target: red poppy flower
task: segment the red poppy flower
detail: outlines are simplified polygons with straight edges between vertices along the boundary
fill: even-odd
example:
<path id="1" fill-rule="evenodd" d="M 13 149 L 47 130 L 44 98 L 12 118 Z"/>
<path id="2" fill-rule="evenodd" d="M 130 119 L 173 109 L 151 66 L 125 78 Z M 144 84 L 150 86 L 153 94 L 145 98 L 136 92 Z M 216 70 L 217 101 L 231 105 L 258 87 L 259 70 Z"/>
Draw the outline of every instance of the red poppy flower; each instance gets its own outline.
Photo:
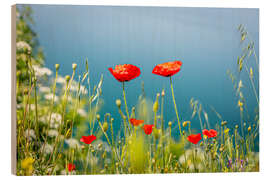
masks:
<path id="1" fill-rule="evenodd" d="M 139 68 L 133 65 L 129 64 L 125 64 L 123 65 L 117 65 L 116 64 L 115 69 L 109 68 L 108 69 L 111 73 L 117 80 L 121 82 L 128 81 L 129 81 L 139 76 L 140 74 L 141 73 Z"/>
<path id="2" fill-rule="evenodd" d="M 133 126 L 137 126 L 144 123 L 144 120 L 138 120 L 134 118 L 132 118 L 131 117 L 130 122 Z"/>
<path id="3" fill-rule="evenodd" d="M 76 166 L 75 168 L 75 164 L 69 163 L 67 167 L 69 172 L 70 172 L 74 170 L 75 170 Z"/>
<path id="4" fill-rule="evenodd" d="M 158 75 L 167 77 L 172 76 L 178 72 L 179 72 L 181 67 L 182 63 L 181 61 L 176 61 L 172 62 L 168 62 L 161 64 L 156 65 L 153 70 L 152 73 Z"/>
<path id="5" fill-rule="evenodd" d="M 194 144 L 197 144 L 201 139 L 201 134 L 200 133 L 198 134 L 191 134 L 191 135 L 187 137 L 187 140 Z"/>
<path id="6" fill-rule="evenodd" d="M 80 141 L 85 143 L 86 144 L 91 144 L 95 139 L 96 141 L 96 136 L 92 135 L 88 136 L 82 136 L 82 139 L 81 137 Z"/>
<path id="7" fill-rule="evenodd" d="M 205 135 L 209 138 L 216 137 L 217 135 L 217 131 L 216 131 L 212 129 L 209 130 L 209 131 L 206 129 L 203 130 L 203 135 Z"/>
<path id="8" fill-rule="evenodd" d="M 150 135 L 152 133 L 154 125 L 144 125 L 143 127 L 145 134 Z"/>

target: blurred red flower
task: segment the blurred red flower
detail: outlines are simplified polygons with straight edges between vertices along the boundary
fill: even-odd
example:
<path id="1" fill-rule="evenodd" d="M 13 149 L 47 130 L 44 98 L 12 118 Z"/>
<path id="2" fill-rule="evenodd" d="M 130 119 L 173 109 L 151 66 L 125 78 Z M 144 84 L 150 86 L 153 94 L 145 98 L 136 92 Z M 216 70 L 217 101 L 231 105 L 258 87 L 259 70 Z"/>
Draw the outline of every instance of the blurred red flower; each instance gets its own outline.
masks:
<path id="1" fill-rule="evenodd" d="M 116 64 L 115 69 L 109 68 L 108 69 L 115 78 L 116 79 L 121 82 L 128 81 L 129 81 L 139 76 L 140 74 L 141 73 L 139 68 L 133 65 L 129 64 L 124 64 L 122 65 L 117 65 Z"/>
<path id="2" fill-rule="evenodd" d="M 175 61 L 171 62 L 168 62 L 161 64 L 156 65 L 153 70 L 152 73 L 158 75 L 167 77 L 172 76 L 178 72 L 179 72 L 181 67 L 182 63 L 181 61 Z"/>
<path id="3" fill-rule="evenodd" d="M 201 134 L 200 133 L 198 134 L 191 134 L 191 135 L 187 137 L 187 140 L 194 144 L 197 144 L 201 139 Z"/>
<path id="4" fill-rule="evenodd" d="M 144 123 L 144 120 L 138 120 L 134 118 L 132 118 L 131 117 L 130 122 L 133 126 L 137 126 Z"/>
<path id="5" fill-rule="evenodd" d="M 75 164 L 69 163 L 67 167 L 69 172 L 70 172 L 74 170 L 75 170 L 76 166 L 75 168 Z"/>
<path id="6" fill-rule="evenodd" d="M 209 138 L 216 137 L 217 135 L 217 131 L 216 131 L 212 129 L 208 130 L 206 129 L 204 129 L 202 133 L 204 134 L 202 135 L 205 135 Z"/>
<path id="7" fill-rule="evenodd" d="M 88 136 L 82 136 L 82 139 L 81 137 L 80 141 L 85 143 L 86 144 L 91 144 L 95 139 L 96 141 L 96 136 L 92 135 Z"/>
<path id="8" fill-rule="evenodd" d="M 150 135 L 152 133 L 154 125 L 144 125 L 143 127 L 145 134 Z"/>

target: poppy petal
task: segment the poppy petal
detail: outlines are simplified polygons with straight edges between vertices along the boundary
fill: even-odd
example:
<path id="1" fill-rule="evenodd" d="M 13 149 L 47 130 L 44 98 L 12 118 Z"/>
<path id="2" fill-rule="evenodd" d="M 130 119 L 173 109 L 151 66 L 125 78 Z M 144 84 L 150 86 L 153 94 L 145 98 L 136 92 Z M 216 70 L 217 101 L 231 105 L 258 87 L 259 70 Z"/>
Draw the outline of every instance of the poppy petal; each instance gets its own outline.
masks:
<path id="1" fill-rule="evenodd" d="M 167 77 L 172 76 L 178 72 L 179 72 L 181 67 L 182 63 L 181 61 L 175 61 L 171 62 L 168 62 L 161 64 L 156 65 L 153 70 L 152 73 L 158 75 Z"/>
<path id="2" fill-rule="evenodd" d="M 92 135 L 88 136 L 82 136 L 82 139 L 81 137 L 80 141 L 85 143 L 86 144 L 91 144 L 95 139 L 96 141 L 96 136 Z"/>
<path id="3" fill-rule="evenodd" d="M 201 139 L 202 138 L 200 133 L 198 134 L 191 134 L 191 135 L 187 137 L 187 140 L 194 144 L 197 144 Z"/>

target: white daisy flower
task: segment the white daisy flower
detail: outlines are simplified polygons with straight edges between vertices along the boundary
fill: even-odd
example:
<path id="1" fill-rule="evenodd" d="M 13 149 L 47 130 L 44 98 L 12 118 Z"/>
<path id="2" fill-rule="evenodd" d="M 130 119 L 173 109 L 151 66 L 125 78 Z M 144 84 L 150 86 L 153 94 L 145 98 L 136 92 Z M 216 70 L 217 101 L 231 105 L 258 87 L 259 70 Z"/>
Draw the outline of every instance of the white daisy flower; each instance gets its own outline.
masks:
<path id="1" fill-rule="evenodd" d="M 50 129 L 48 132 L 48 136 L 51 137 L 57 137 L 58 135 L 58 131 L 54 129 Z"/>
<path id="2" fill-rule="evenodd" d="M 26 50 L 31 51 L 32 49 L 30 45 L 26 42 L 24 41 L 20 41 L 16 43 L 16 46 L 17 50 Z"/>
<path id="3" fill-rule="evenodd" d="M 49 93 L 50 92 L 50 88 L 49 87 L 41 86 L 39 89 L 40 92 L 45 93 Z"/>
<path id="4" fill-rule="evenodd" d="M 81 116 L 83 117 L 87 117 L 87 114 L 85 110 L 81 108 L 77 110 L 77 113 Z"/>
<path id="5" fill-rule="evenodd" d="M 53 95 L 51 92 L 50 94 L 47 94 L 43 97 L 47 100 L 52 100 L 53 99 Z M 57 95 L 55 95 L 54 100 L 54 102 L 57 102 L 59 99 Z"/>
<path id="6" fill-rule="evenodd" d="M 77 139 L 71 138 L 70 139 L 66 139 L 65 141 L 66 145 L 67 143 L 69 147 L 72 148 L 80 148 L 80 145 Z"/>
<path id="7" fill-rule="evenodd" d="M 35 131 L 32 129 L 27 129 L 24 134 L 25 134 L 25 137 L 31 141 L 31 140 L 36 139 Z"/>

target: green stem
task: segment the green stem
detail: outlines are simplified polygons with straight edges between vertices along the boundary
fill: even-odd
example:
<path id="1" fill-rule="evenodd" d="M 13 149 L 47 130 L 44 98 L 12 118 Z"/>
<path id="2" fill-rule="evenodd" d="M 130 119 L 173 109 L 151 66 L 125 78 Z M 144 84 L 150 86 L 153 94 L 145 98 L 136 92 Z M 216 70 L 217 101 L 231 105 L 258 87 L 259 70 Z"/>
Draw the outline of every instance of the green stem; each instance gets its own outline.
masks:
<path id="1" fill-rule="evenodd" d="M 127 103 L 126 99 L 125 90 L 125 86 L 123 81 L 122 85 L 123 89 L 123 96 L 125 104 L 126 111 L 128 119 L 129 121 L 129 115 Z"/>
<path id="2" fill-rule="evenodd" d="M 171 75 L 170 77 L 170 82 L 172 95 L 174 106 L 176 115 L 178 122 L 179 129 L 180 133 L 181 136 L 182 134 L 181 125 L 179 117 L 176 103 L 174 93 L 172 81 Z"/>

